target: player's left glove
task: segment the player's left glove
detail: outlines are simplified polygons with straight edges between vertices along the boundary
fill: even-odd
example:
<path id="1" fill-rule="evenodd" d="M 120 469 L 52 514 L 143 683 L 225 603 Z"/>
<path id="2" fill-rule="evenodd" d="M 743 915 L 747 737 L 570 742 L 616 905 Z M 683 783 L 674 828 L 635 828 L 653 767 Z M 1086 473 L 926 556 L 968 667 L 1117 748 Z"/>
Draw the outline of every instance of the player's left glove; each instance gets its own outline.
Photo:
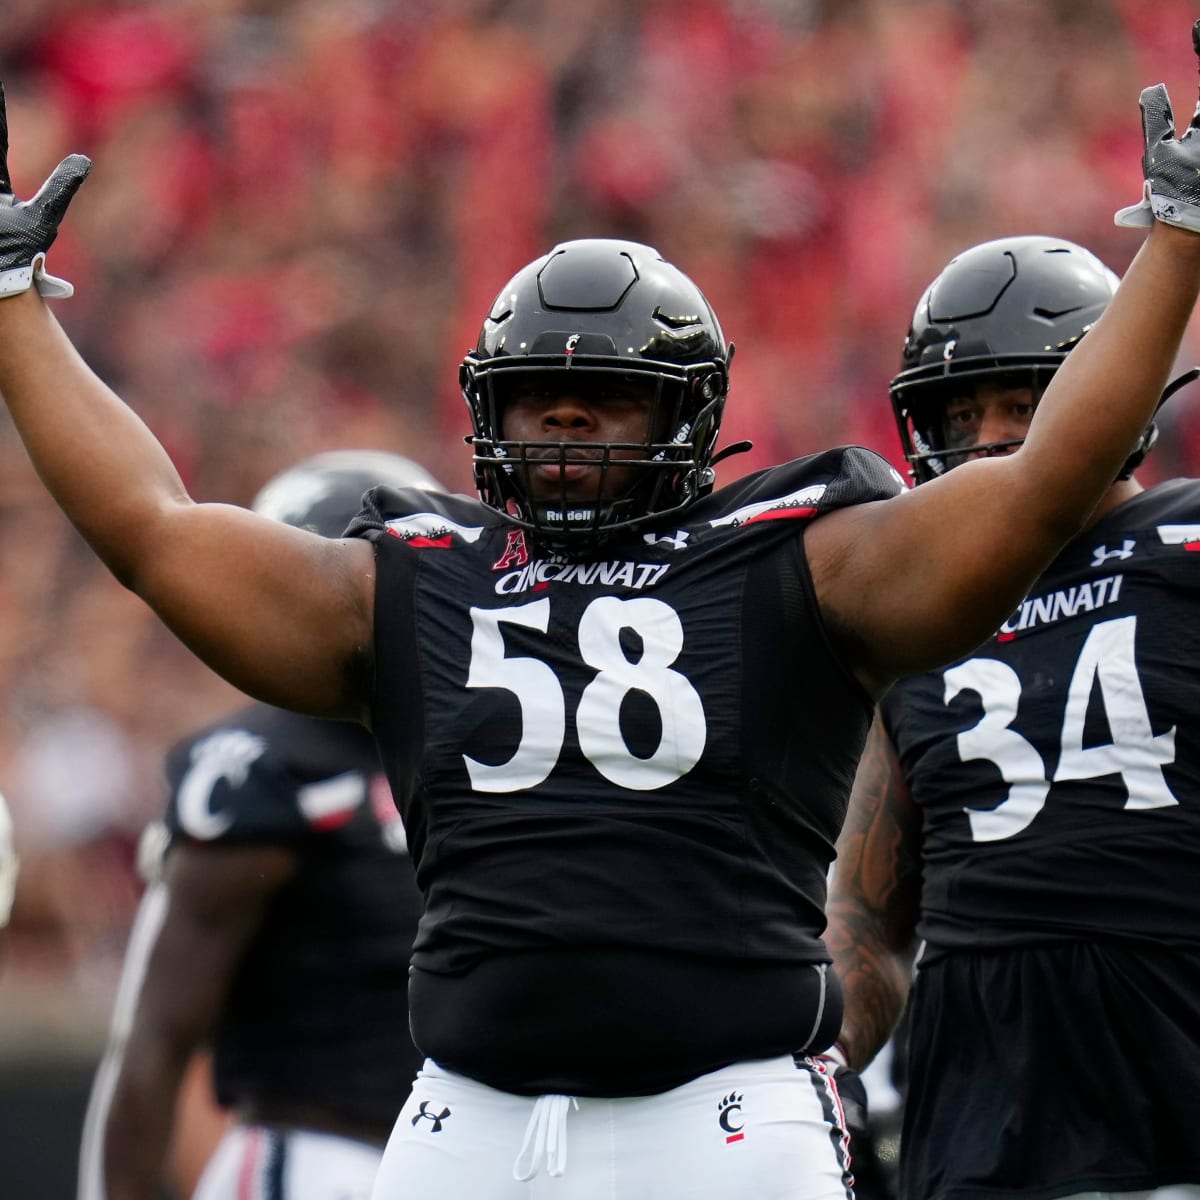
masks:
<path id="1" fill-rule="evenodd" d="M 1139 203 L 1119 210 L 1114 217 L 1117 226 L 1148 228 L 1157 220 L 1200 233 L 1200 136 L 1195 136 L 1200 129 L 1200 102 L 1188 127 L 1177 139 L 1171 105 L 1165 85 L 1159 84 L 1145 89 L 1140 96 L 1144 142 L 1143 166 L 1144 184 L 1143 198 Z M 1193 47 L 1200 60 L 1200 21 L 1196 21 L 1192 29 Z"/>
<path id="2" fill-rule="evenodd" d="M 73 295 L 74 287 L 67 281 L 47 274 L 44 268 L 46 253 L 57 237 L 58 227 L 76 191 L 90 170 L 90 160 L 83 155 L 71 154 L 57 166 L 34 197 L 27 201 L 18 201 L 13 193 L 8 164 L 8 126 L 2 86 L 0 84 L 0 298 L 26 292 L 32 284 L 42 296 L 64 298 Z"/>

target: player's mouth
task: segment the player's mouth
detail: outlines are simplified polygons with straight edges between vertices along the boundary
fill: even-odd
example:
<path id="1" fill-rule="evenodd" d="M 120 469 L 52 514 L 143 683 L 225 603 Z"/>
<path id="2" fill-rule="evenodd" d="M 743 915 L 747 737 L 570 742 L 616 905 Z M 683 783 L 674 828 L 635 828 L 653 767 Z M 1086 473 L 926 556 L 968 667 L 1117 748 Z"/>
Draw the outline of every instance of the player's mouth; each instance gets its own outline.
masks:
<path id="1" fill-rule="evenodd" d="M 598 467 L 594 464 L 579 463 L 561 464 L 557 461 L 537 463 L 532 470 L 535 477 L 552 482 L 570 482 L 582 479 L 594 474 Z"/>
<path id="2" fill-rule="evenodd" d="M 594 476 L 600 468 L 603 456 L 602 450 L 574 443 L 568 443 L 559 448 L 539 448 L 529 450 L 527 459 L 531 475 L 535 478 L 555 483 L 570 482 Z"/>

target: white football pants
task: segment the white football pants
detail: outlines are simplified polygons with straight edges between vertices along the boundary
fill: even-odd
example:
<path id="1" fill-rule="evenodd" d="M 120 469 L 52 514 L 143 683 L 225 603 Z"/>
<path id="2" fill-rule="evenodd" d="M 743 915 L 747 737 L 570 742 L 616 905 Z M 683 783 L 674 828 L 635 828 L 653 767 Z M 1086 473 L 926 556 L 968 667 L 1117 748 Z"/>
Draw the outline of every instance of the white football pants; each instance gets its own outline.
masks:
<path id="1" fill-rule="evenodd" d="M 525 1097 L 498 1091 L 426 1061 L 392 1133 L 376 1182 L 373 1200 L 404 1200 L 414 1196 L 480 1200 L 845 1200 L 850 1196 L 848 1142 L 836 1089 L 823 1065 L 807 1059 L 798 1067 L 790 1056 L 731 1065 L 658 1095 L 616 1099 L 557 1096 Z"/>
<path id="2" fill-rule="evenodd" d="M 223 1137 L 197 1184 L 192 1200 L 369 1200 L 382 1153 L 378 1147 L 330 1134 L 300 1130 L 284 1130 L 257 1126 L 233 1125 Z"/>

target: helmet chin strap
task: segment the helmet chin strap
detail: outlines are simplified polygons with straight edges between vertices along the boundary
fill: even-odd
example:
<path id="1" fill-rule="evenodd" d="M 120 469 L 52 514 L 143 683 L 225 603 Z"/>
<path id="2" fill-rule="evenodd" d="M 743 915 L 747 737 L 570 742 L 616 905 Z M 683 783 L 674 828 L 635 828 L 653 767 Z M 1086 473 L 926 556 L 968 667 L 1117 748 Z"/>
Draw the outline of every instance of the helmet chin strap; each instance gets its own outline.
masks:
<path id="1" fill-rule="evenodd" d="M 710 465 L 715 466 L 720 462 L 736 454 L 743 453 L 749 451 L 753 448 L 753 442 L 749 440 L 741 440 L 723 448 L 715 453 L 711 460 Z"/>
<path id="2" fill-rule="evenodd" d="M 1156 413 L 1168 399 L 1180 390 L 1200 377 L 1200 367 L 1193 366 L 1168 384 L 1164 390 L 1155 409 Z"/>

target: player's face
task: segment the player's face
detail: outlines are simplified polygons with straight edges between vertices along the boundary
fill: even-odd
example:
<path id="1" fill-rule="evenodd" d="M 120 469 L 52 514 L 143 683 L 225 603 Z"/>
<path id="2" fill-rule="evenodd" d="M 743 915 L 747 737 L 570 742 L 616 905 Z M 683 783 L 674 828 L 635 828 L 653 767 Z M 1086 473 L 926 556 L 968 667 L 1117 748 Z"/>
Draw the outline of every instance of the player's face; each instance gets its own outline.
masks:
<path id="1" fill-rule="evenodd" d="M 946 401 L 943 412 L 944 444 L 949 451 L 978 446 L 983 448 L 965 453 L 953 461 L 959 462 L 986 456 L 1006 455 L 1016 450 L 1026 435 L 1038 402 L 1031 387 L 1012 384 L 1002 380 L 980 380 L 967 391 Z"/>
<path id="2" fill-rule="evenodd" d="M 541 386 L 521 384 L 505 402 L 502 421 L 505 440 L 567 444 L 569 461 L 562 462 L 557 446 L 530 449 L 523 474 L 526 491 L 533 499 L 587 501 L 616 498 L 626 493 L 636 479 L 640 468 L 611 465 L 620 461 L 643 458 L 655 390 L 652 383 L 615 376 L 610 382 L 581 374 L 578 381 L 559 376 Z M 589 449 L 591 443 L 633 443 L 629 448 L 611 450 L 608 471 L 600 470 L 601 448 Z"/>

